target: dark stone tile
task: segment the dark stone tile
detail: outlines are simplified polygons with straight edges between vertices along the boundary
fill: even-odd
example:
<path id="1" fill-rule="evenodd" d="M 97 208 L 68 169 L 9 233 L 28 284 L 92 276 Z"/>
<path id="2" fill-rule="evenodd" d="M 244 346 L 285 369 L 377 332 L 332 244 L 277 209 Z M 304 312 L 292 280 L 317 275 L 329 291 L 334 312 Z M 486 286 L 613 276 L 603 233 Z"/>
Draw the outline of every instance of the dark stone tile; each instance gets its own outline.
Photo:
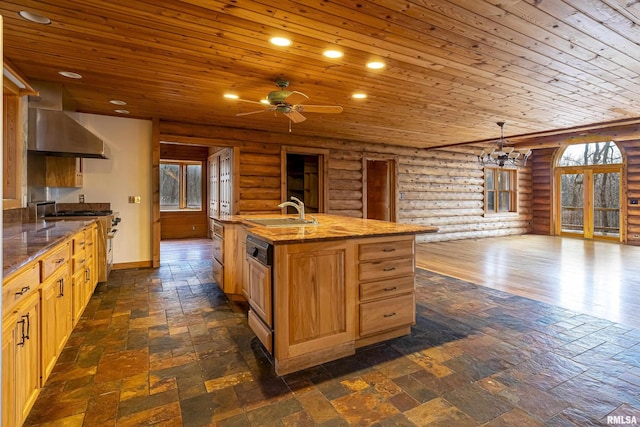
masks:
<path id="1" fill-rule="evenodd" d="M 472 418 L 481 423 L 485 423 L 513 409 L 514 405 L 508 401 L 498 396 L 494 396 L 487 391 L 475 384 L 472 384 L 443 395 L 445 399 L 465 413 L 470 415 Z"/>
<path id="2" fill-rule="evenodd" d="M 420 403 L 426 402 L 438 396 L 438 393 L 430 389 L 423 383 L 414 378 L 412 375 L 405 375 L 405 376 L 394 378 L 393 382 L 399 386 L 404 392 Z"/>

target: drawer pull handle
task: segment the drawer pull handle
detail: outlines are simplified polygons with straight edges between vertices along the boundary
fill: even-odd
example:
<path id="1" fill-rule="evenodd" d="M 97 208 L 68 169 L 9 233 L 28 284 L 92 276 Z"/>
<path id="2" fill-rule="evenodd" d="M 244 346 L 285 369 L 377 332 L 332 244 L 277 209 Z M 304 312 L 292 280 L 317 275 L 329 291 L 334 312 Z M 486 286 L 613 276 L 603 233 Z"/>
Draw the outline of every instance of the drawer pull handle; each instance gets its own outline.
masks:
<path id="1" fill-rule="evenodd" d="M 59 264 L 65 261 L 65 258 L 60 258 L 56 260 L 55 263 L 55 264 Z"/>
<path id="2" fill-rule="evenodd" d="M 58 298 L 64 297 L 64 278 L 62 278 L 58 280 L 59 290 Z"/>
<path id="3" fill-rule="evenodd" d="M 384 291 L 389 292 L 387 291 L 392 291 L 397 289 L 397 286 L 392 287 L 384 288 Z"/>
<path id="4" fill-rule="evenodd" d="M 394 312 L 390 314 L 384 314 L 383 317 L 386 318 L 392 317 L 396 315 L 396 312 Z"/>
<path id="5" fill-rule="evenodd" d="M 385 248 L 384 247 L 383 252 L 393 252 L 397 250 L 394 248 Z"/>
<path id="6" fill-rule="evenodd" d="M 386 267 L 388 268 L 384 268 L 383 271 L 387 272 L 388 271 L 392 271 L 396 269 L 395 267 Z"/>
<path id="7" fill-rule="evenodd" d="M 17 296 L 23 295 L 30 290 L 30 286 L 24 286 L 20 291 L 15 293 L 16 297 Z"/>

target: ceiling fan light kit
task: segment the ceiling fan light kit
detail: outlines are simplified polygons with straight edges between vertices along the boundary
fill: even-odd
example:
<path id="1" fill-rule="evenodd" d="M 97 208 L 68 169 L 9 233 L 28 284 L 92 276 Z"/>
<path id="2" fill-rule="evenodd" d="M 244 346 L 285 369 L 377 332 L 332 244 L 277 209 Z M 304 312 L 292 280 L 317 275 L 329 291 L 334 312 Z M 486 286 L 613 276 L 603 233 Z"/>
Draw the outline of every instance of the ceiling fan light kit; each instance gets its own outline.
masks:
<path id="1" fill-rule="evenodd" d="M 302 92 L 285 90 L 290 85 L 287 79 L 279 79 L 275 82 L 279 89 L 269 92 L 265 99 L 259 102 L 237 98 L 238 101 L 256 104 L 268 104 L 269 108 L 256 111 L 241 113 L 237 113 L 236 116 L 243 116 L 267 112 L 281 113 L 289 119 L 289 131 L 291 131 L 291 123 L 300 123 L 308 119 L 301 113 L 340 113 L 344 110 L 341 106 L 325 105 L 304 105 L 302 104 L 310 98 Z"/>
<path id="2" fill-rule="evenodd" d="M 532 149 L 517 150 L 512 146 L 506 145 L 508 144 L 503 135 L 505 122 L 497 122 L 497 124 L 501 130 L 500 137 L 496 142 L 492 151 L 483 150 L 477 154 L 478 160 L 482 166 L 497 166 L 501 168 L 505 167 L 521 167 L 526 166 L 526 162 L 532 153 Z"/>

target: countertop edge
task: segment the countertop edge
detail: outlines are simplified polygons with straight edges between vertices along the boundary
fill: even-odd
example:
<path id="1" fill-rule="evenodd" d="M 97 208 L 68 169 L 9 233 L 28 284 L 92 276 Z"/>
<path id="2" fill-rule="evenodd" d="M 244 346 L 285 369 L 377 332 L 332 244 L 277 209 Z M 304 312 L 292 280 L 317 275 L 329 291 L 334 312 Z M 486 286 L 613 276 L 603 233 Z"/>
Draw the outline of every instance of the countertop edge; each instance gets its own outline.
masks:
<path id="1" fill-rule="evenodd" d="M 77 226 L 66 231 L 58 237 L 39 248 L 33 253 L 7 266 L 3 264 L 3 281 L 27 265 L 43 255 L 48 251 L 70 237 L 96 220 L 94 219 L 89 220 L 87 219 L 82 220 L 80 219 L 69 219 L 64 221 Z M 3 259 L 4 257 L 4 251 L 3 252 Z"/>

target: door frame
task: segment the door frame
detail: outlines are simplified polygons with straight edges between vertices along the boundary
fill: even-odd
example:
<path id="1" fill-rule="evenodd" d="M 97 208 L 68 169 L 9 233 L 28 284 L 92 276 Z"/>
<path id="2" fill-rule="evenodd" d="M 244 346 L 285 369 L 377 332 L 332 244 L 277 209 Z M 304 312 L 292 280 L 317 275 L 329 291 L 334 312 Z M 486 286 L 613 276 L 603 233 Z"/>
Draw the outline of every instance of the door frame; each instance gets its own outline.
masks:
<path id="1" fill-rule="evenodd" d="M 555 235 L 579 237 L 586 239 L 604 240 L 620 242 L 624 242 L 624 236 L 626 236 L 626 228 L 624 218 L 626 218 L 625 210 L 627 206 L 623 202 L 624 189 L 623 178 L 624 164 L 614 164 L 610 165 L 599 165 L 573 166 L 566 167 L 560 166 L 555 167 L 554 175 L 555 181 L 554 188 L 555 196 L 554 223 L 555 227 L 554 231 Z M 597 173 L 617 173 L 620 175 L 619 202 L 620 207 L 619 214 L 619 237 L 599 236 L 595 236 L 593 228 L 593 212 L 594 208 L 593 201 L 593 175 Z M 585 209 L 583 223 L 583 233 L 579 235 L 575 233 L 562 232 L 561 174 L 584 174 L 584 182 L 583 209 Z M 592 229 L 584 231 L 587 226 Z"/>
<path id="2" fill-rule="evenodd" d="M 328 191 L 329 149 L 325 149 L 309 147 L 293 146 L 287 146 L 283 145 L 281 148 L 281 200 L 285 201 L 287 197 L 287 154 L 314 155 L 318 155 L 318 173 L 319 177 L 318 182 L 319 200 L 318 213 L 326 213 L 329 205 Z M 285 207 L 282 212 L 286 212 Z"/>
<path id="3" fill-rule="evenodd" d="M 398 166 L 399 161 L 398 156 L 393 156 L 381 154 L 367 153 L 362 156 L 362 204 L 363 218 L 367 219 L 367 213 L 368 179 L 367 175 L 368 167 L 368 161 L 386 161 L 389 167 L 390 175 L 390 182 L 389 189 L 391 193 L 389 198 L 390 202 L 390 222 L 397 222 L 399 215 L 399 202 L 398 197 L 399 193 Z"/>

